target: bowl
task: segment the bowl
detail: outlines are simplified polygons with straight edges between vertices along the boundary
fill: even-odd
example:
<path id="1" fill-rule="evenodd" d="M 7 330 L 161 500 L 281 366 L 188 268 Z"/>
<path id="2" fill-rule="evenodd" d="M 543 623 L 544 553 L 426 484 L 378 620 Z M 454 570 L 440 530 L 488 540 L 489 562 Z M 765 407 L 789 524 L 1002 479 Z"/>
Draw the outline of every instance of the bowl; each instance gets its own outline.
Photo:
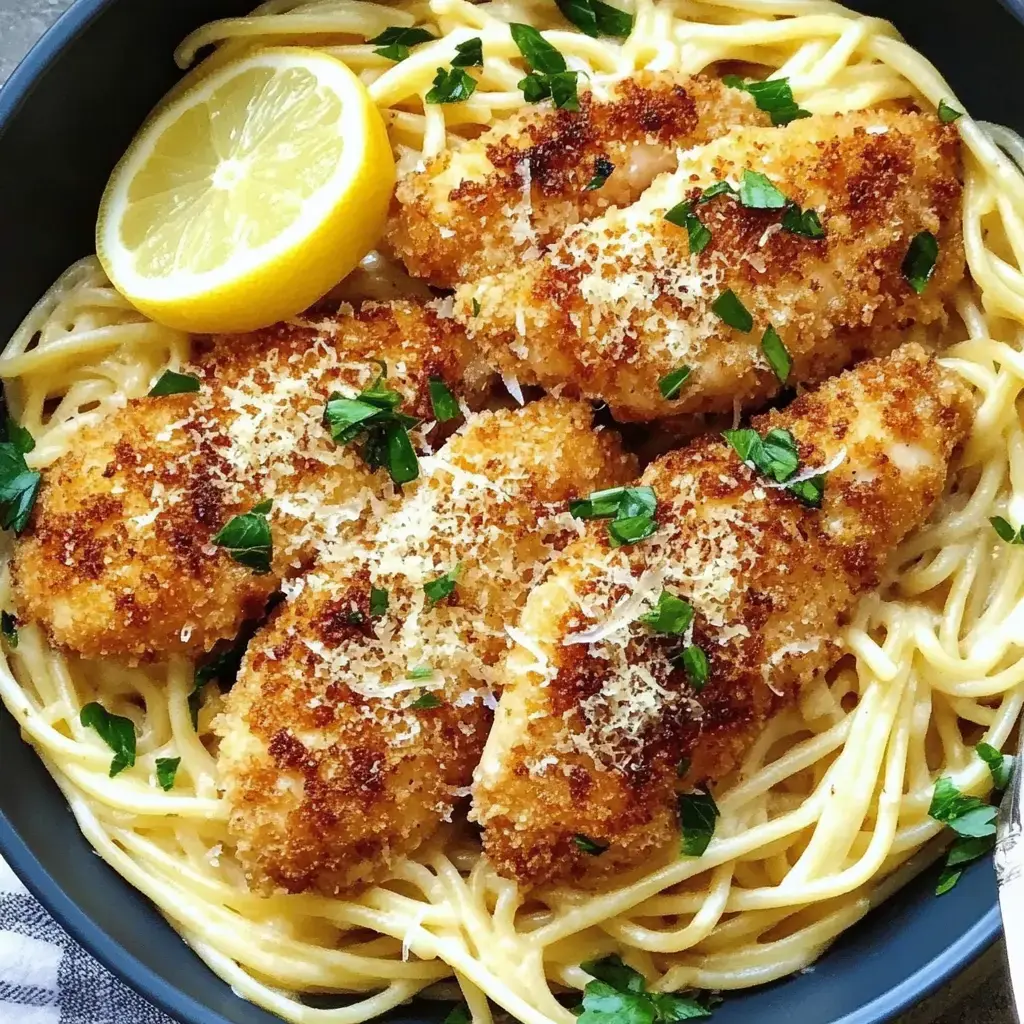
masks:
<path id="1" fill-rule="evenodd" d="M 77 0 L 16 70 L 0 94 L 0 235 L 6 242 L 0 285 L 0 338 L 8 338 L 35 300 L 71 262 L 91 251 L 96 206 L 106 178 L 149 109 L 177 77 L 171 50 L 189 31 L 210 18 L 245 14 L 254 0 Z M 240 999 L 195 956 L 152 905 L 91 851 L 58 789 L 5 710 L 0 710 L 0 850 L 28 887 L 74 938 L 123 980 L 183 1024 L 274 1024 L 278 1018 Z M 936 871 L 927 871 L 842 936 L 812 968 L 772 985 L 730 995 L 714 1014 L 716 1024 L 754 1020 L 764 1024 L 878 1024 L 890 1020 L 938 988 L 994 942 L 1000 927 L 992 865 L 988 860 L 970 865 L 958 886 L 940 899 L 933 895 Z M 966 19 L 962 0 L 858 0 L 853 7 L 889 19 L 941 69 L 973 115 L 1024 131 L 1024 102 L 1017 71 L 1024 48 L 1024 0 L 975 0 Z M 396 1024 L 438 1024 L 448 1008 L 420 1000 L 390 1013 L 385 1019 Z"/>

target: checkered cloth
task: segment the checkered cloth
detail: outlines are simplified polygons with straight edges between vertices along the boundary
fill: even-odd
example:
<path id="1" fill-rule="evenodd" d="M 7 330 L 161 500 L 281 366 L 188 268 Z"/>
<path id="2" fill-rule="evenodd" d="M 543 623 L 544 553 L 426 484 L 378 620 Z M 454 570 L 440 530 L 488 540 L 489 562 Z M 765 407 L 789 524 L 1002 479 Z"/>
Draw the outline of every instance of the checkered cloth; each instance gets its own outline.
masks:
<path id="1" fill-rule="evenodd" d="M 74 942 L 27 891 L 4 861 L 0 858 L 0 1023 L 5 1024 L 174 1024 L 171 1020 L 121 983 Z"/>

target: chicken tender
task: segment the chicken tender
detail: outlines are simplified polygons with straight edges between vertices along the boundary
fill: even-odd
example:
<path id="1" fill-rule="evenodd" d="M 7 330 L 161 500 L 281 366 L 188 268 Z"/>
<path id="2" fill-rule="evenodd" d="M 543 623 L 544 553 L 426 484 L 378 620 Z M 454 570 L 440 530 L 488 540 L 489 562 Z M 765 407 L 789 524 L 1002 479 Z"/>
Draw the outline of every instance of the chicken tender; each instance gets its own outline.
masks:
<path id="1" fill-rule="evenodd" d="M 240 855 L 254 889 L 336 893 L 387 874 L 389 866 L 418 847 L 465 796 L 491 720 L 495 692 L 502 682 L 500 660 L 508 645 L 505 625 L 515 621 L 529 587 L 538 581 L 551 554 L 579 532 L 565 508 L 566 500 L 607 480 L 624 481 L 637 471 L 634 460 L 623 454 L 614 432 L 591 428 L 591 411 L 584 403 L 545 399 L 514 412 L 480 413 L 435 456 L 424 459 L 424 473 L 400 502 L 390 503 L 360 541 L 338 547 L 337 557 L 289 587 L 290 598 L 250 644 L 240 675 L 214 728 L 220 736 L 219 763 Z"/>
<path id="2" fill-rule="evenodd" d="M 791 430 L 801 467 L 790 478 L 803 497 L 746 462 L 723 437 L 709 436 L 651 463 L 640 481 L 657 495 L 656 533 L 632 546 L 610 547 L 606 524 L 596 523 L 555 561 L 546 582 L 530 593 L 506 668 L 506 685 L 474 783 L 472 816 L 485 827 L 484 851 L 501 873 L 529 885 L 612 872 L 639 863 L 678 839 L 677 790 L 718 779 L 735 767 L 768 717 L 795 700 L 800 687 L 835 663 L 843 651 L 840 631 L 860 595 L 875 587 L 893 546 L 925 520 L 942 492 L 951 455 L 969 428 L 973 406 L 966 386 L 913 344 L 884 359 L 870 361 L 797 400 L 786 410 L 753 420 L 762 439 L 768 431 Z M 817 472 L 824 476 L 823 502 L 815 509 L 805 478 Z M 705 654 L 710 671 L 703 677 L 697 648 Z"/>
<path id="3" fill-rule="evenodd" d="M 12 572 L 19 617 L 41 623 L 52 643 L 91 658 L 107 658 L 129 663 L 199 655 L 223 638 L 234 637 L 243 621 L 260 615 L 282 578 L 296 575 L 310 564 L 324 540 L 354 525 L 371 497 L 391 490 L 387 472 L 370 470 L 354 445 L 338 446 L 322 421 L 327 397 L 336 390 L 352 396 L 381 373 L 376 359 L 388 363 L 390 385 L 404 396 L 401 410 L 430 420 L 429 379 L 436 375 L 472 404 L 480 400 L 485 377 L 476 375 L 463 331 L 428 307 L 397 302 L 304 324 L 283 324 L 249 335 L 199 340 L 194 365 L 182 369 L 200 379 L 199 392 L 137 399 L 102 424 L 83 430 L 72 449 L 48 469 L 28 529 L 15 545 Z M 212 541 L 228 520 L 272 499 L 269 521 L 273 548 L 271 571 L 260 576 Z"/>
<path id="4" fill-rule="evenodd" d="M 540 260 L 465 285 L 458 290 L 457 310 L 472 338 L 507 377 L 607 402 L 618 421 L 647 421 L 682 414 L 730 412 L 763 404 L 784 386 L 764 349 L 766 332 L 772 327 L 793 363 L 781 367 L 786 384 L 818 382 L 869 355 L 883 355 L 907 340 L 924 340 L 946 324 L 949 296 L 965 274 L 964 246 L 961 233 L 960 143 L 955 126 L 944 125 L 932 114 L 863 112 L 801 119 L 784 128 L 737 128 L 723 138 L 685 154 L 677 171 L 659 178 L 633 207 L 615 210 L 570 230 Z M 904 264 L 915 238 L 928 231 L 937 242 L 939 255 L 920 295 L 907 278 Z M 690 374 L 675 390 L 670 387 L 670 373 Z M 908 328 L 918 327 L 923 337 L 907 339 Z M 821 231 L 807 217 L 815 211 Z"/>
<path id="5" fill-rule="evenodd" d="M 579 112 L 535 106 L 493 126 L 481 136 L 432 160 L 425 169 L 400 179 L 386 238 L 411 272 L 443 287 L 516 266 L 521 260 L 535 257 L 570 225 L 593 216 L 613 205 L 630 205 L 660 173 L 676 167 L 678 150 L 714 139 L 733 125 L 770 123 L 747 93 L 723 86 L 717 79 L 664 72 L 639 74 L 615 84 L 605 98 L 582 92 Z"/>

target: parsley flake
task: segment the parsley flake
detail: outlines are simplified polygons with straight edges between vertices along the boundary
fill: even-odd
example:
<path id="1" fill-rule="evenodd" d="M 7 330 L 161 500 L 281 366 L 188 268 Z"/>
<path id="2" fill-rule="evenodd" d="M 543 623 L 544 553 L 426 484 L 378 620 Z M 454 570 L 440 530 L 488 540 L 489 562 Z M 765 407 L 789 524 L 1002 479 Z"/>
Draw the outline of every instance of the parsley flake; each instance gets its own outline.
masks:
<path id="1" fill-rule="evenodd" d="M 476 80 L 462 68 L 453 66 L 449 70 L 438 66 L 431 88 L 425 96 L 425 102 L 431 104 L 442 104 L 463 102 L 473 94 L 477 85 Z"/>
<path id="2" fill-rule="evenodd" d="M 628 37 L 633 28 L 633 17 L 628 13 L 599 0 L 556 0 L 557 6 L 565 18 L 590 37 L 602 35 L 624 38 Z"/>
<path id="3" fill-rule="evenodd" d="M 1024 544 L 1024 526 L 1022 526 L 1018 532 L 1005 518 L 998 516 L 989 518 L 990 523 L 997 534 L 1004 542 L 1017 545 Z"/>
<path id="4" fill-rule="evenodd" d="M 812 239 L 819 239 L 826 235 L 817 212 L 813 209 L 802 210 L 798 204 L 790 202 L 786 209 L 781 223 L 783 230 Z"/>
<path id="5" fill-rule="evenodd" d="M 6 641 L 9 648 L 13 650 L 18 647 L 19 639 L 16 616 L 5 610 L 0 613 L 0 633 Z"/>
<path id="6" fill-rule="evenodd" d="M 788 201 L 784 194 L 762 173 L 744 169 L 742 181 L 738 193 L 739 202 L 745 207 L 753 209 L 782 209 L 787 205 Z"/>
<path id="7" fill-rule="evenodd" d="M 266 503 L 261 503 L 249 512 L 232 517 L 212 539 L 214 544 L 225 548 L 232 559 L 253 570 L 255 575 L 264 575 L 270 572 L 273 548 L 271 530 L 265 514 L 270 508 Z"/>
<path id="8" fill-rule="evenodd" d="M 946 124 L 954 122 L 963 116 L 963 112 L 956 109 L 947 103 L 945 99 L 940 99 L 937 112 L 941 122 Z"/>
<path id="9" fill-rule="evenodd" d="M 441 378 L 432 376 L 429 380 L 429 391 L 431 403 L 436 420 L 443 423 L 458 418 L 461 414 L 461 410 L 452 392 Z"/>
<path id="10" fill-rule="evenodd" d="M 762 338 L 761 347 L 773 371 L 781 383 L 786 384 L 792 368 L 792 359 L 781 338 L 771 325 L 765 331 Z"/>
<path id="11" fill-rule="evenodd" d="M 472 317 L 476 317 L 479 315 L 481 308 L 479 301 L 475 297 L 471 299 Z"/>
<path id="12" fill-rule="evenodd" d="M 97 702 L 90 702 L 83 706 L 80 712 L 80 721 L 83 726 L 95 729 L 99 736 L 114 753 L 109 769 L 109 776 L 113 777 L 127 768 L 134 766 L 136 759 L 136 736 L 133 722 L 128 718 L 112 714 Z"/>
<path id="13" fill-rule="evenodd" d="M 744 333 L 749 333 L 753 327 L 753 317 L 733 291 L 728 289 L 716 298 L 711 307 L 713 312 L 728 325 Z"/>
<path id="14" fill-rule="evenodd" d="M 676 635 L 684 633 L 693 620 L 694 610 L 690 603 L 667 591 L 662 591 L 654 608 L 639 617 L 639 621 L 656 633 L 668 635 Z"/>
<path id="15" fill-rule="evenodd" d="M 164 791 L 168 791 L 172 789 L 174 785 L 177 771 L 181 761 L 180 757 L 173 758 L 157 758 L 155 763 L 157 780 L 159 785 Z"/>
<path id="16" fill-rule="evenodd" d="M 982 742 L 975 747 L 976 752 L 989 768 L 995 790 L 1005 790 L 1009 784 L 1016 760 L 1013 756 L 1004 754 L 989 744 Z"/>
<path id="17" fill-rule="evenodd" d="M 588 498 L 569 501 L 569 513 L 579 519 L 610 519 L 607 527 L 609 542 L 613 547 L 636 543 L 652 535 L 657 529 L 655 515 L 657 500 L 653 489 L 647 486 L 637 487 L 618 487 L 592 493 Z"/>
<path id="18" fill-rule="evenodd" d="M 371 617 L 381 617 L 387 613 L 389 605 L 389 592 L 385 589 L 371 586 L 369 608 Z"/>
<path id="19" fill-rule="evenodd" d="M 706 654 L 700 646 L 694 645 L 689 645 L 681 653 L 678 658 L 679 663 L 685 672 L 694 690 L 699 693 L 706 685 L 710 675 L 710 665 Z"/>
<path id="20" fill-rule="evenodd" d="M 471 1024 L 471 1015 L 465 1003 L 460 1003 L 453 1008 L 441 1024 Z"/>
<path id="21" fill-rule="evenodd" d="M 680 794 L 678 798 L 678 812 L 682 835 L 682 854 L 689 856 L 701 856 L 706 850 L 713 836 L 719 811 L 710 791 L 699 791 L 688 794 Z"/>
<path id="22" fill-rule="evenodd" d="M 594 174 L 588 183 L 582 191 L 592 191 L 602 188 L 614 170 L 614 164 L 604 156 L 599 156 L 595 159 L 594 166 Z"/>
<path id="23" fill-rule="evenodd" d="M 609 844 L 600 842 L 582 834 L 577 834 L 573 836 L 573 841 L 577 848 L 584 853 L 593 856 L 598 856 L 607 851 Z"/>
<path id="24" fill-rule="evenodd" d="M 666 399 L 673 399 L 677 397 L 691 374 L 691 368 L 684 365 L 660 378 L 658 385 L 661 395 Z"/>
<path id="25" fill-rule="evenodd" d="M 36 449 L 35 441 L 28 429 L 22 426 L 9 416 L 7 416 L 4 426 L 6 432 L 3 440 L 10 442 L 19 451 L 24 455 Z"/>
<path id="26" fill-rule="evenodd" d="M 442 706 L 442 702 L 432 691 L 422 691 L 420 695 L 409 707 L 414 710 L 422 710 L 435 709 Z"/>
<path id="27" fill-rule="evenodd" d="M 787 78 L 780 78 L 762 81 L 752 81 L 746 82 L 737 75 L 723 76 L 722 82 L 727 86 L 748 92 L 754 100 L 757 108 L 770 114 L 773 125 L 778 126 L 787 124 L 794 120 L 811 116 L 811 112 L 801 108 L 795 101 Z"/>
<path id="28" fill-rule="evenodd" d="M 790 431 L 784 428 L 773 428 L 762 438 L 755 429 L 746 428 L 723 432 L 723 437 L 733 448 L 745 464 L 779 483 L 786 483 L 796 472 L 799 467 L 799 458 L 795 439 Z M 824 474 L 819 474 L 807 479 L 787 484 L 787 489 L 804 504 L 813 508 L 821 507 L 826 479 Z"/>
<path id="29" fill-rule="evenodd" d="M 185 374 L 166 369 L 148 392 L 148 397 L 162 397 L 186 393 L 194 393 L 200 391 L 201 383 L 199 377 L 189 374 Z"/>
<path id="30" fill-rule="evenodd" d="M 578 1024 L 661 1024 L 709 1017 L 712 1011 L 694 996 L 648 992 L 645 978 L 626 964 L 616 955 L 599 960 L 581 963 L 581 969 L 592 976 L 594 980 L 585 985 L 582 1012 Z"/>
<path id="31" fill-rule="evenodd" d="M 936 895 L 942 895 L 954 887 L 962 874 L 963 866 L 987 854 L 995 845 L 997 807 L 986 803 L 976 797 L 964 795 L 947 776 L 942 776 L 936 782 L 928 814 L 936 820 L 948 825 L 958 836 L 948 851 L 944 867 L 937 884 Z M 1002 754 L 985 744 L 980 744 L 977 753 L 988 763 L 994 779 L 998 771 L 1002 779 Z M 994 754 L 1001 759 L 993 770 Z M 1009 782 L 1009 767 L 1004 778 Z M 983 753 L 981 747 L 987 748 Z"/>
<path id="32" fill-rule="evenodd" d="M 481 37 L 474 37 L 456 45 L 456 55 L 451 61 L 453 68 L 461 68 L 478 66 L 482 67 L 484 63 Z"/>
<path id="33" fill-rule="evenodd" d="M 689 251 L 691 255 L 698 255 L 705 249 L 712 239 L 712 235 L 710 231 L 693 212 L 693 204 L 689 201 L 683 201 L 670 209 L 665 215 L 664 219 L 677 226 L 686 228 L 688 237 Z"/>
<path id="34" fill-rule="evenodd" d="M 527 102 L 537 102 L 550 97 L 556 108 L 578 111 L 577 72 L 568 70 L 564 57 L 539 31 L 531 26 L 519 23 L 511 23 L 509 27 L 513 39 L 528 67 L 529 73 L 517 84 Z"/>
<path id="35" fill-rule="evenodd" d="M 697 205 L 703 205 L 719 195 L 726 194 L 736 196 L 736 190 L 725 180 L 719 181 L 703 190 L 697 201 Z"/>
<path id="36" fill-rule="evenodd" d="M 430 678 L 434 673 L 434 668 L 429 665 L 421 665 L 410 669 L 406 674 L 406 679 L 415 680 Z"/>
<path id="37" fill-rule="evenodd" d="M 378 47 L 374 50 L 375 54 L 396 62 L 400 62 L 409 56 L 411 48 L 419 44 L 436 39 L 434 35 L 425 29 L 418 27 L 410 27 L 406 28 L 391 26 L 367 42 Z"/>
<path id="38" fill-rule="evenodd" d="M 205 659 L 194 671 L 194 688 L 198 689 L 210 681 L 217 681 L 222 688 L 228 688 L 235 682 L 255 625 L 250 623 L 250 629 L 244 629 L 235 640 L 228 645 L 215 650 L 216 652 Z"/>
<path id="39" fill-rule="evenodd" d="M 456 566 L 441 576 L 423 585 L 423 591 L 432 604 L 436 604 L 452 595 L 455 591 L 458 577 L 462 569 L 460 562 Z"/>
<path id="40" fill-rule="evenodd" d="M 934 235 L 927 230 L 917 234 L 912 240 L 902 263 L 902 272 L 904 277 L 917 294 L 922 294 L 934 272 L 939 251 L 938 243 Z"/>
<path id="41" fill-rule="evenodd" d="M 34 441 L 29 431 L 7 420 L 7 430 L 10 440 L 0 443 L 0 529 L 13 529 L 19 535 L 26 527 L 41 484 L 41 473 L 29 469 L 24 456 L 35 447 Z"/>

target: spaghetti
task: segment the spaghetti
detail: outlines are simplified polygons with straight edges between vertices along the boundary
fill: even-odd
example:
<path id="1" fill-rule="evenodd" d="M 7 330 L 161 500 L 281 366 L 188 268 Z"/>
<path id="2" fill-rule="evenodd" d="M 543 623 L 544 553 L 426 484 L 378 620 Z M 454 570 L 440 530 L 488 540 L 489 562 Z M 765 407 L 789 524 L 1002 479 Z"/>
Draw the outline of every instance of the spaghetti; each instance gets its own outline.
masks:
<path id="1" fill-rule="evenodd" d="M 988 767 L 972 753 L 981 738 L 1000 749 L 1012 735 L 1024 701 L 1024 548 L 1002 544 L 987 522 L 994 514 L 1024 522 L 1024 434 L 1016 406 L 1024 385 L 1024 179 L 996 144 L 1016 155 L 1024 148 L 1012 134 L 963 117 L 959 122 L 965 150 L 964 238 L 972 282 L 959 296 L 944 358 L 981 396 L 975 426 L 935 517 L 900 548 L 880 593 L 862 601 L 844 637 L 848 656 L 767 726 L 737 773 L 716 794 L 722 818 L 705 855 L 646 867 L 592 892 L 560 886 L 526 895 L 490 868 L 470 831 L 448 825 L 385 882 L 351 898 L 251 894 L 232 851 L 214 760 L 206 746 L 219 695 L 209 686 L 194 730 L 188 708 L 193 668 L 185 663 L 135 669 L 84 662 L 49 648 L 36 626 L 22 626 L 19 645 L 0 668 L 0 695 L 62 789 L 86 837 L 109 864 L 155 903 L 203 960 L 241 995 L 296 1023 L 351 1024 L 370 1019 L 418 993 L 449 996 L 455 978 L 477 1024 L 491 1024 L 490 999 L 526 1024 L 574 1021 L 556 995 L 590 980 L 580 962 L 616 951 L 660 992 L 695 987 L 731 991 L 767 982 L 807 966 L 842 932 L 929 862 L 942 825 L 927 815 L 936 775 L 947 774 L 962 792 L 982 795 L 990 786 Z M 218 47 L 193 74 L 266 42 L 312 45 L 339 57 L 359 73 L 385 116 L 400 166 L 411 167 L 523 105 L 521 62 L 506 25 L 517 20 L 536 25 L 594 86 L 644 67 L 698 73 L 726 61 L 760 65 L 788 78 L 799 105 L 816 113 L 847 111 L 898 100 L 959 105 L 938 72 L 886 23 L 821 0 L 636 0 L 634 29 L 626 40 L 594 39 L 566 27 L 550 0 L 411 0 L 387 7 L 355 0 L 270 0 L 248 17 L 215 22 L 190 35 L 175 55 L 184 68 L 210 43 Z M 117 295 L 91 257 L 72 267 L 33 310 L 0 359 L 13 411 L 38 440 L 29 465 L 46 466 L 71 445 L 78 427 L 109 414 L 188 357 L 189 338 L 145 320 Z M 458 43 L 480 35 L 485 60 L 477 90 L 466 103 L 427 106 L 423 101 L 438 65 L 450 63 Z M 139 740 L 137 766 L 108 779 L 109 751 L 78 719 L 82 706 L 99 698 L 108 709 L 133 720 Z M 438 36 L 395 65 L 366 41 L 389 27 L 416 24 Z M 176 788 L 164 793 L 155 783 L 155 761 L 167 755 L 182 757 Z M 304 1003 L 300 992 L 355 993 L 348 1005 L 323 1010 Z M 7 573 L 0 580 L 1 605 L 11 606 Z"/>

